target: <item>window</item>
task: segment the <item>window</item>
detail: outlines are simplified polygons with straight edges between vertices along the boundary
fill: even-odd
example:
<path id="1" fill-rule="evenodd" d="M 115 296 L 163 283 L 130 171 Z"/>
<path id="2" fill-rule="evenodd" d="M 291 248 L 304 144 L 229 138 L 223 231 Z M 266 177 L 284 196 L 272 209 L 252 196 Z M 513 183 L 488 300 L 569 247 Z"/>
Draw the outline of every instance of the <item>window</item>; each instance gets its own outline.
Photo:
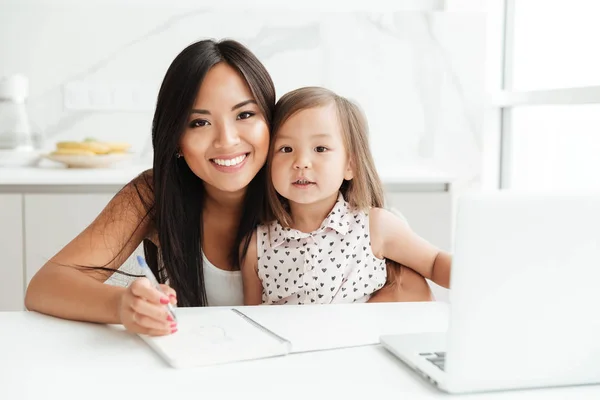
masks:
<path id="1" fill-rule="evenodd" d="M 512 29 L 513 27 L 513 57 L 512 88 L 506 89 L 523 90 L 533 90 L 577 87 L 593 85 L 600 85 L 600 52 L 598 52 L 598 38 L 600 38 L 600 25 L 598 21 L 600 14 L 600 5 L 597 0 L 564 0 L 558 1 L 536 0 L 515 0 L 514 4 Z"/>
<path id="2" fill-rule="evenodd" d="M 532 0 L 504 0 L 504 9 L 487 10 L 500 15 L 503 23 L 495 25 L 503 30 L 500 61 L 503 66 L 495 89 L 491 86 L 492 102 L 499 114 L 494 120 L 498 127 L 500 152 L 498 186 L 505 189 L 584 189 L 589 188 L 600 189 L 600 54 L 597 50 L 597 39 L 600 35 L 600 25 L 596 21 L 600 13 L 600 3 L 595 0 L 554 1 Z"/>
<path id="3" fill-rule="evenodd" d="M 589 104 L 585 105 L 560 105 L 524 106 L 515 108 L 512 113 L 510 130 L 513 136 L 511 161 L 513 165 L 513 173 L 510 187 L 517 189 L 581 189 L 593 187 L 600 188 L 600 104 Z"/>

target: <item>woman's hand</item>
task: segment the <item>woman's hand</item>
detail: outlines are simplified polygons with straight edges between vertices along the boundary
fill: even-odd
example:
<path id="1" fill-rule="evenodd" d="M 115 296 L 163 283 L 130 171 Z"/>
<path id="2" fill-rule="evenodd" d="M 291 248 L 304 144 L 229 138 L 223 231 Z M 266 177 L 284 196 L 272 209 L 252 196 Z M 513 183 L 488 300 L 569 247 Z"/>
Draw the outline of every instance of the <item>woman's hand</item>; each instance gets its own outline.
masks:
<path id="1" fill-rule="evenodd" d="M 139 278 L 134 281 L 122 295 L 119 306 L 119 312 L 120 320 L 127 330 L 136 333 L 144 334 L 152 336 L 160 336 L 170 334 L 177 331 L 177 325 L 168 311 L 166 304 L 176 304 L 176 293 L 172 288 L 166 285 L 160 285 L 162 292 L 152 287 L 149 280 L 145 278 Z"/>

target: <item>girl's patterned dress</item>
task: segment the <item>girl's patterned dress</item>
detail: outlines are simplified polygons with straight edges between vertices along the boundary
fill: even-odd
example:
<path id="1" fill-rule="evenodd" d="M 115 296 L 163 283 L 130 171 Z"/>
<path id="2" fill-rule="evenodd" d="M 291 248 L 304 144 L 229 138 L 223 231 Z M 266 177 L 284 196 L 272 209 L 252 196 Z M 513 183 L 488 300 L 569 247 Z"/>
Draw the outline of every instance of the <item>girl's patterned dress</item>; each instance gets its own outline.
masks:
<path id="1" fill-rule="evenodd" d="M 258 275 L 263 285 L 263 304 L 316 304 L 366 302 L 374 292 L 382 287 L 386 281 L 386 269 L 385 260 L 376 258 L 371 249 L 369 229 L 369 218 L 367 213 L 352 209 L 340 193 L 332 210 L 317 230 L 308 234 L 291 228 L 283 228 L 277 221 L 258 227 L 257 235 L 258 265 Z"/>

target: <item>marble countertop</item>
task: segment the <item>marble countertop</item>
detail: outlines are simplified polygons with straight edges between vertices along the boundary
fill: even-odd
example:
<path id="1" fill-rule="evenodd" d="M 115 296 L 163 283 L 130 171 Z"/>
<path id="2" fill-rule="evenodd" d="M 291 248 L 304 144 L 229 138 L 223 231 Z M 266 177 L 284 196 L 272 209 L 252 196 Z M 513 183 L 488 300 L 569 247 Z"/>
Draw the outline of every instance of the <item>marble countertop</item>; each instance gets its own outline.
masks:
<path id="1" fill-rule="evenodd" d="M 76 186 L 81 187 L 108 186 L 121 187 L 145 170 L 152 166 L 139 164 L 111 168 L 93 169 L 76 169 L 61 167 L 25 167 L 20 168 L 0 167 L 0 187 L 17 189 L 22 186 L 42 188 L 52 186 Z M 450 185 L 452 178 L 448 175 L 431 168 L 410 166 L 410 167 L 379 168 L 380 175 L 384 185 L 428 185 L 443 186 Z"/>
<path id="2" fill-rule="evenodd" d="M 0 168 L 0 185 L 33 185 L 37 186 L 60 185 L 124 185 L 139 174 L 145 170 L 152 167 L 149 165 L 133 165 L 128 167 L 92 169 L 82 169 L 58 167 L 50 167 L 4 168 Z"/>

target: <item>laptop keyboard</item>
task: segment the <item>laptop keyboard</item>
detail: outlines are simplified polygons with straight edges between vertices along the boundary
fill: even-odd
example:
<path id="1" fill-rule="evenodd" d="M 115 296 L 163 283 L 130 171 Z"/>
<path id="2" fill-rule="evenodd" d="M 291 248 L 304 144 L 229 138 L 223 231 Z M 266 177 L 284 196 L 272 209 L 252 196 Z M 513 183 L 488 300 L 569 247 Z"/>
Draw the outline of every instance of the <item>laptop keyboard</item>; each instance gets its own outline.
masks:
<path id="1" fill-rule="evenodd" d="M 445 359 L 446 353 L 444 352 L 432 352 L 430 353 L 419 353 L 419 355 L 424 357 L 430 362 L 441 370 L 444 371 L 445 363 Z"/>

